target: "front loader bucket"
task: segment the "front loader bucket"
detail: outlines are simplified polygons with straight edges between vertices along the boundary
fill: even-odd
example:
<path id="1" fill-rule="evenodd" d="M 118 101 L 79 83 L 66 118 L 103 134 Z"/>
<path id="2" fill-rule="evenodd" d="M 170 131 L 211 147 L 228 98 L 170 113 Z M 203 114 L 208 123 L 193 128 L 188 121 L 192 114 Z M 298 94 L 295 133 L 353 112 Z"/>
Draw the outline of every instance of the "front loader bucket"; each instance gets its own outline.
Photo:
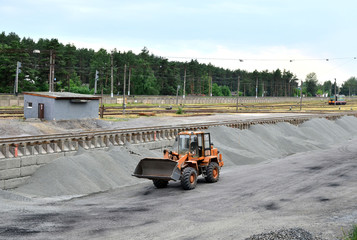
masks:
<path id="1" fill-rule="evenodd" d="M 167 181 L 172 180 L 179 180 L 181 176 L 181 171 L 177 167 L 177 162 L 169 159 L 153 158 L 145 158 L 141 160 L 140 160 L 133 174 L 133 176 L 140 178 L 156 179 L 167 180 Z"/>

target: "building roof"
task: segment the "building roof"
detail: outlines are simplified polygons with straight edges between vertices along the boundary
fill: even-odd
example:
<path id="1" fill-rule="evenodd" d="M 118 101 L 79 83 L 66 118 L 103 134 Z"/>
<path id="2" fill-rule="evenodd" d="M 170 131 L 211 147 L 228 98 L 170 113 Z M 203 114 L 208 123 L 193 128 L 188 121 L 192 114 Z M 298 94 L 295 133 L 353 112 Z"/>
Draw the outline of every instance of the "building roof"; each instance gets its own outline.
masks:
<path id="1" fill-rule="evenodd" d="M 75 99 L 94 100 L 102 98 L 99 96 L 85 94 L 81 94 L 68 92 L 25 92 L 22 94 L 27 95 L 31 95 L 35 96 L 51 98 L 56 99 Z"/>

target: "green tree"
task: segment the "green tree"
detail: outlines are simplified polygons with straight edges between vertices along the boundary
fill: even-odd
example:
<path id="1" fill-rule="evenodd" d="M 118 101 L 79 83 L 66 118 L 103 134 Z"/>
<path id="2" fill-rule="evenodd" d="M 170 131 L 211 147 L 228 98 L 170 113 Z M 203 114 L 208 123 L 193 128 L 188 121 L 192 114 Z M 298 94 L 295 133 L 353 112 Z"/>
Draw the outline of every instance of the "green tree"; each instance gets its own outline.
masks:
<path id="1" fill-rule="evenodd" d="M 298 83 L 297 82 L 298 80 L 294 74 L 289 71 L 285 71 L 284 69 L 282 76 L 282 82 L 284 90 L 284 96 L 292 96 L 293 94 L 293 89 L 297 87 Z"/>
<path id="2" fill-rule="evenodd" d="M 91 72 L 93 77 L 91 80 L 90 87 L 94 89 L 95 81 L 95 72 L 98 71 L 97 93 L 99 93 L 103 88 L 103 93 L 108 94 L 110 93 L 110 56 L 105 49 L 100 49 L 99 51 L 95 53 L 91 60 L 90 64 Z"/>
<path id="3" fill-rule="evenodd" d="M 318 81 L 317 78 L 316 73 L 312 72 L 307 75 L 305 79 L 305 83 L 307 94 L 307 96 L 315 96 L 317 91 L 317 85 Z"/>
<path id="4" fill-rule="evenodd" d="M 356 77 L 350 77 L 348 80 L 343 83 L 340 90 L 340 94 L 349 95 L 347 96 L 354 95 L 355 95 L 357 91 L 357 81 Z"/>
<path id="5" fill-rule="evenodd" d="M 161 92 L 159 91 L 161 90 L 153 71 L 148 62 L 144 59 L 139 59 L 138 64 L 139 64 L 137 68 L 133 69 L 132 81 L 134 86 L 134 90 L 135 94 L 142 95 L 157 95 Z"/>
<path id="6" fill-rule="evenodd" d="M 271 91 L 272 95 L 270 96 L 282 96 L 283 91 L 281 90 L 282 88 L 282 83 L 281 85 L 282 79 L 282 74 L 280 69 L 276 69 L 278 70 L 273 71 L 273 78 L 271 84 Z"/>
<path id="7" fill-rule="evenodd" d="M 212 95 L 215 96 L 223 96 L 221 89 L 218 85 L 219 84 L 215 83 L 212 85 Z"/>
<path id="8" fill-rule="evenodd" d="M 223 96 L 231 96 L 231 92 L 228 86 L 221 86 L 220 89 L 221 87 L 221 92 Z"/>
<path id="9" fill-rule="evenodd" d="M 322 86 L 322 88 L 324 93 L 328 93 L 328 97 L 329 96 L 333 95 L 332 90 L 332 83 L 329 79 L 328 81 L 325 81 Z"/>
<path id="10" fill-rule="evenodd" d="M 184 74 L 186 69 L 186 94 L 204 94 L 209 95 L 211 81 L 216 84 L 213 88 L 213 95 L 229 95 L 231 90 L 236 91 L 238 86 L 237 80 L 240 76 L 240 91 L 245 96 L 255 96 L 256 83 L 258 78 L 259 96 L 292 96 L 298 85 L 295 75 L 289 71 L 277 69 L 273 71 L 256 71 L 250 72 L 238 69 L 233 71 L 208 64 L 203 64 L 193 59 L 187 62 L 169 61 L 165 58 L 153 55 L 145 46 L 139 54 L 135 54 L 131 51 L 125 52 L 118 52 L 115 48 L 111 54 L 103 49 L 96 51 L 92 49 L 77 49 L 74 45 L 68 44 L 64 45 L 56 39 L 45 39 L 41 38 L 36 42 L 29 38 L 21 38 L 15 33 L 6 34 L 3 31 L 0 35 L 0 92 L 13 92 L 17 60 L 22 63 L 22 71 L 19 77 L 19 91 L 48 91 L 48 85 L 50 50 L 54 50 L 55 60 L 55 76 L 58 81 L 57 88 L 72 91 L 71 87 L 74 87 L 73 91 L 78 91 L 78 88 L 89 85 L 89 89 L 94 89 L 95 70 L 99 71 L 98 93 L 102 87 L 105 94 L 109 94 L 111 86 L 111 66 L 110 55 L 113 54 L 114 92 L 122 94 L 124 82 L 124 65 L 128 66 L 126 74 L 128 82 L 129 71 L 131 75 L 131 94 L 151 94 L 176 95 L 177 84 L 181 86 L 180 93 L 182 95 Z M 347 95 L 347 91 L 354 93 L 354 87 L 349 82 L 344 84 L 341 91 Z M 314 95 L 314 88 L 310 89 L 314 82 L 310 84 L 309 79 L 305 86 L 309 91 L 309 95 Z M 325 84 L 317 87 L 323 91 L 333 88 L 331 83 L 328 89 Z M 40 54 L 32 54 L 35 49 L 41 50 Z"/>
<path id="11" fill-rule="evenodd" d="M 75 70 L 75 67 L 78 61 L 76 57 L 76 48 L 74 45 L 68 44 L 62 48 L 63 50 L 63 58 L 60 64 L 64 67 L 63 68 L 61 79 L 58 80 L 61 82 L 61 86 L 60 86 L 63 90 L 64 86 L 67 86 L 67 91 L 70 91 L 71 83 L 70 85 L 70 80 L 78 79 L 80 83 L 81 82 L 79 77 Z"/>

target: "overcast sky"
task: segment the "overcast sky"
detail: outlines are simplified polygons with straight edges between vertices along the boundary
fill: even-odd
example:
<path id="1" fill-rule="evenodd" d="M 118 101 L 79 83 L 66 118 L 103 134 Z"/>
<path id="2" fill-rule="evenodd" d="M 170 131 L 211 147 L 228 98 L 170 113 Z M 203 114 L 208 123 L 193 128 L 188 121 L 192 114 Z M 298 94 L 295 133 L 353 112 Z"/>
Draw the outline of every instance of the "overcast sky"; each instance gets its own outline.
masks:
<path id="1" fill-rule="evenodd" d="M 357 76 L 357 34 L 356 19 L 357 1 L 353 0 L 192 0 L 152 0 L 148 1 L 138 0 L 0 0 L 0 31 L 7 33 L 14 32 L 21 37 L 30 37 L 36 41 L 40 38 L 56 38 L 64 44 L 71 43 L 80 48 L 105 49 L 109 51 L 115 48 L 119 51 L 131 51 L 138 53 L 145 47 L 153 54 L 165 57 L 171 60 L 188 61 L 192 58 L 205 63 L 210 62 L 214 65 L 229 69 L 264 70 L 286 69 L 296 73 L 299 79 L 304 80 L 308 73 L 316 72 L 319 82 L 336 79 L 339 84 L 353 76 Z"/>

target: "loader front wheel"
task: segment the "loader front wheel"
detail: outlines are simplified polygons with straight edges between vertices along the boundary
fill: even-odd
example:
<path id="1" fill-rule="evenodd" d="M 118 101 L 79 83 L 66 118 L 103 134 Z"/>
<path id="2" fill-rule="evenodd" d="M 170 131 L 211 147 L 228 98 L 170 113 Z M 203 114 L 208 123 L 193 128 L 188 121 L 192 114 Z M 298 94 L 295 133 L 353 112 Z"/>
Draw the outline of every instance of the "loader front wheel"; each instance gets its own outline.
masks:
<path id="1" fill-rule="evenodd" d="M 197 183 L 197 172 L 194 168 L 190 167 L 188 167 L 183 170 L 181 182 L 182 188 L 185 190 L 191 190 L 195 188 Z"/>
<path id="2" fill-rule="evenodd" d="M 211 183 L 217 182 L 219 178 L 219 165 L 215 162 L 211 162 L 208 166 L 206 172 L 206 176 L 205 178 L 206 182 Z"/>
<path id="3" fill-rule="evenodd" d="M 153 181 L 153 185 L 154 184 L 156 188 L 163 188 L 167 187 L 168 183 L 168 181 L 159 179 L 154 179 Z"/>

